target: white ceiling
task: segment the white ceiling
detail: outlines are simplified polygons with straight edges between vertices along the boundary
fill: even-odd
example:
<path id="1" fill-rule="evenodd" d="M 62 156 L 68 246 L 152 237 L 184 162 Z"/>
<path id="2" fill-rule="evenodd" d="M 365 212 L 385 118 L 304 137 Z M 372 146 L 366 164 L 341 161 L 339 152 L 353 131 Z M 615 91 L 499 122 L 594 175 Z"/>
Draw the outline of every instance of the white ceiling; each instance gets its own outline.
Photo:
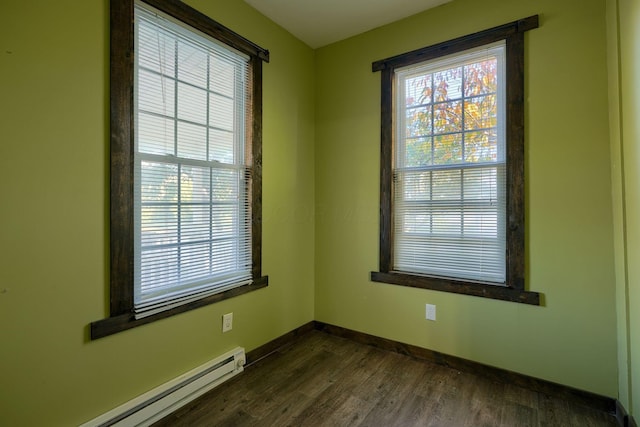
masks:
<path id="1" fill-rule="evenodd" d="M 249 4 L 311 47 L 316 48 L 353 36 L 412 15 L 452 0 L 244 0 Z"/>

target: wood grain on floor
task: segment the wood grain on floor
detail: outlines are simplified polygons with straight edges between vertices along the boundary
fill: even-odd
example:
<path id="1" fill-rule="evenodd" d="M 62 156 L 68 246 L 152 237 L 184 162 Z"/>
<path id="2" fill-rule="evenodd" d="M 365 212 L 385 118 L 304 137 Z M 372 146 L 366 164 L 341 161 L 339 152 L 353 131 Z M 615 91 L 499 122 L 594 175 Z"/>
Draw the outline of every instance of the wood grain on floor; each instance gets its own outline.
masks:
<path id="1" fill-rule="evenodd" d="M 156 423 L 154 427 L 169 426 L 449 426 L 457 427 L 501 426 L 616 427 L 615 416 L 594 409 L 554 398 L 520 387 L 495 382 L 443 366 L 361 344 L 318 331 L 311 331 L 293 343 L 247 367 L 244 372 Z"/>

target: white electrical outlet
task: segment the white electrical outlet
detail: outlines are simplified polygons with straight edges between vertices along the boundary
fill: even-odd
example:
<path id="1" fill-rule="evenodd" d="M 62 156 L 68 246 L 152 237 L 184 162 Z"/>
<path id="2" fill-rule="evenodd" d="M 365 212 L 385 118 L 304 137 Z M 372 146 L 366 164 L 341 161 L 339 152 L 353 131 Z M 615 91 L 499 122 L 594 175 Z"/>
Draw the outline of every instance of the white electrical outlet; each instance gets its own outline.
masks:
<path id="1" fill-rule="evenodd" d="M 426 319 L 428 320 L 435 321 L 436 319 L 436 306 L 431 304 L 426 304 Z"/>
<path id="2" fill-rule="evenodd" d="M 228 313 L 223 315 L 222 320 L 222 333 L 227 332 L 232 330 L 233 326 L 233 313 Z"/>

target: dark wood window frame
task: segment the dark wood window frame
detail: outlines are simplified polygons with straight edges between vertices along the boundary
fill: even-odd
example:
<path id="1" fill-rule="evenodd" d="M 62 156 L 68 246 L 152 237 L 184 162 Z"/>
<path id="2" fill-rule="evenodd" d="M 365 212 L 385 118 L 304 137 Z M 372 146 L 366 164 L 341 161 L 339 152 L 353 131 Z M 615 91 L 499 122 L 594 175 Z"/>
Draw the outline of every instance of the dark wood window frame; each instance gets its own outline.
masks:
<path id="1" fill-rule="evenodd" d="M 524 32 L 538 27 L 538 15 L 527 18 L 375 62 L 371 65 L 373 72 L 381 71 L 381 166 L 380 189 L 380 242 L 379 271 L 371 272 L 371 280 L 377 282 L 463 294 L 535 305 L 540 305 L 540 293 L 525 290 L 525 271 L 524 140 Z M 394 132 L 394 75 L 396 69 L 493 43 L 502 40 L 506 42 L 506 131 L 507 167 L 506 282 L 503 286 L 393 271 L 393 190 L 392 179 Z"/>
<path id="2" fill-rule="evenodd" d="M 134 0 L 111 0 L 110 5 L 110 210 L 110 294 L 109 317 L 90 324 L 90 338 L 96 339 L 259 289 L 268 286 L 268 277 L 261 274 L 262 218 L 262 61 L 269 62 L 269 52 L 178 0 L 141 0 L 149 5 L 249 56 L 249 62 L 252 75 L 251 96 L 252 101 L 251 180 L 250 197 L 252 220 L 252 282 L 248 284 L 146 317 L 136 319 L 133 314 L 134 282 L 134 119 Z"/>

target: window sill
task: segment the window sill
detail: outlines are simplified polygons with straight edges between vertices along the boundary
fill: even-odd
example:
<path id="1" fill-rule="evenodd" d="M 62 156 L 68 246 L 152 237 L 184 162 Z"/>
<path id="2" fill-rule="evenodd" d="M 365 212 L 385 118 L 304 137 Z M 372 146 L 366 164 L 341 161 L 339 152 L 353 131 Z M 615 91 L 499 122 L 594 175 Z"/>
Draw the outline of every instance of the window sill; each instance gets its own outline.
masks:
<path id="1" fill-rule="evenodd" d="M 371 272 L 371 281 L 396 285 L 462 294 L 493 299 L 501 300 L 533 305 L 540 305 L 540 293 L 527 291 L 506 286 L 489 285 L 489 284 L 460 281 L 394 272 Z"/>
<path id="2" fill-rule="evenodd" d="M 214 303 L 251 292 L 268 286 L 268 276 L 263 276 L 248 285 L 242 286 L 183 305 L 136 320 L 132 312 L 96 321 L 90 324 L 90 339 L 94 340 L 159 320 Z"/>

